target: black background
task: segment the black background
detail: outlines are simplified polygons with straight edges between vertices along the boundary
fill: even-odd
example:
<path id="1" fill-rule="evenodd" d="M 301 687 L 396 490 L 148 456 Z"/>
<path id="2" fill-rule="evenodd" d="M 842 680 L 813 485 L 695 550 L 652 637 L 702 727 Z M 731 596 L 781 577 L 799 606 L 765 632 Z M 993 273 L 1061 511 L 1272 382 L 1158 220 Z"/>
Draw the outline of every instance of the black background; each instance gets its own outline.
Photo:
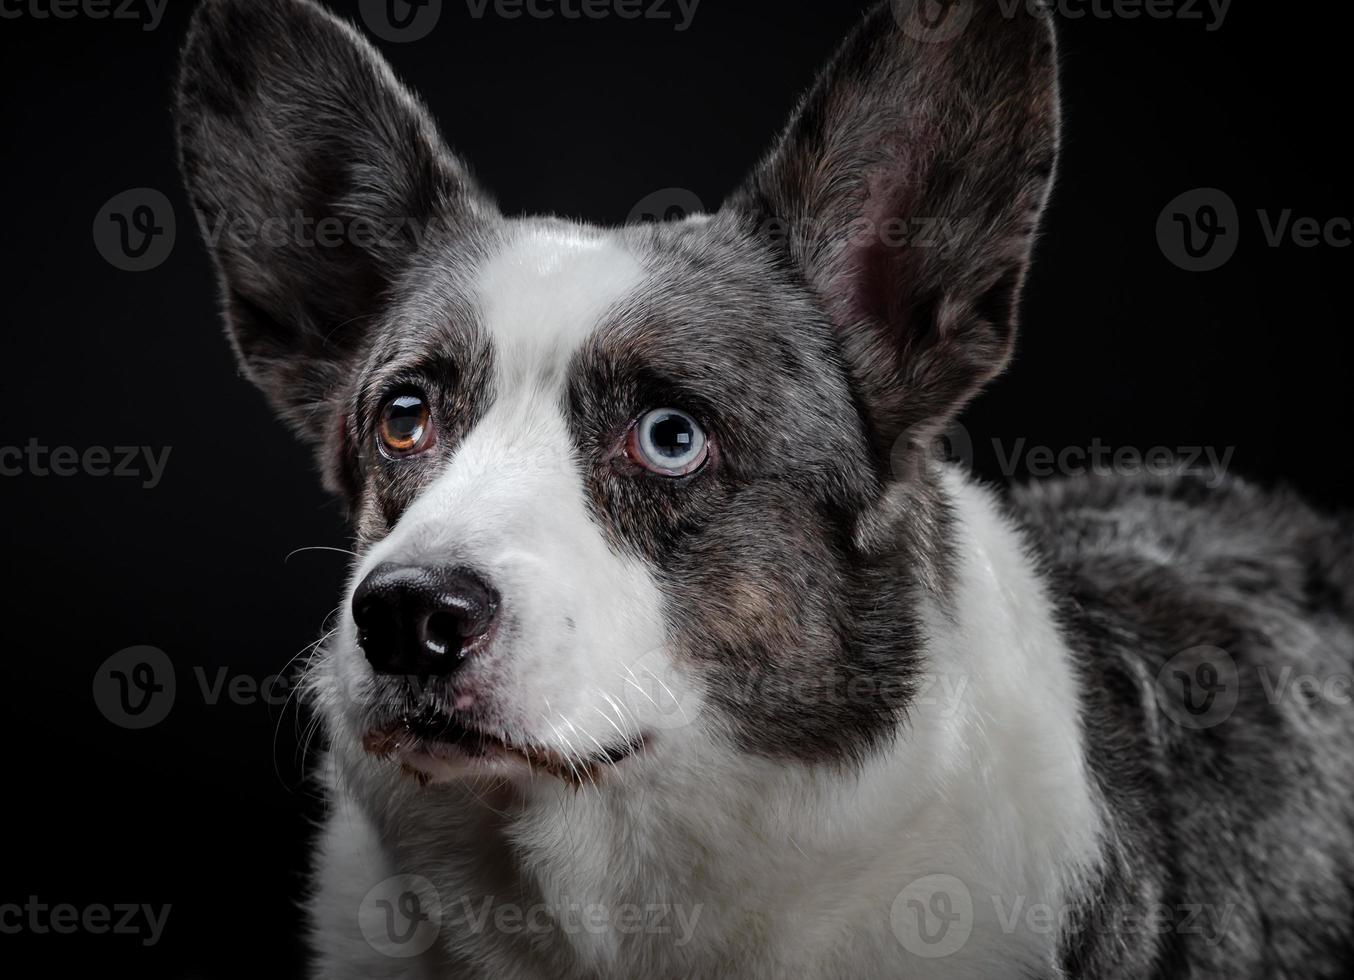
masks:
<path id="1" fill-rule="evenodd" d="M 0 963 L 23 957 L 56 973 L 83 964 L 143 977 L 299 976 L 299 898 L 318 798 L 304 779 L 303 716 L 269 703 L 206 702 L 194 670 L 263 680 L 305 648 L 339 595 L 347 563 L 343 554 L 294 548 L 346 545 L 342 509 L 320 491 L 309 460 L 237 374 L 215 315 L 214 281 L 174 171 L 169 86 L 191 4 L 174 0 L 156 31 L 125 20 L 0 18 L 3 125 L 3 374 L 0 445 L 173 447 L 160 485 L 113 477 L 0 476 L 6 582 L 3 591 L 3 851 L 0 902 L 172 904 L 162 942 L 148 949 L 137 936 L 0 935 Z M 1231 469 L 1268 483 L 1287 481 L 1326 507 L 1354 502 L 1348 248 L 1266 244 L 1256 212 L 1346 219 L 1354 212 L 1347 151 L 1349 26 L 1343 6 L 1241 3 L 1211 32 L 1202 20 L 1060 16 L 1066 105 L 1064 165 L 1028 290 L 1018 363 L 964 418 L 982 476 L 1006 479 L 990 441 L 1031 446 L 1232 447 Z M 411 44 L 378 43 L 403 77 L 424 94 L 445 131 L 509 213 L 547 211 L 615 224 L 652 191 L 685 187 L 713 208 L 760 154 L 802 89 L 861 10 L 859 3 L 702 0 L 688 31 L 661 20 L 474 19 L 464 2 L 447 2 L 432 34 Z M 1166 261 L 1156 235 L 1157 216 L 1173 197 L 1198 186 L 1224 189 L 1240 210 L 1239 250 L 1221 270 L 1187 273 Z M 96 670 L 114 652 L 143 643 L 163 649 L 175 664 L 179 691 L 167 720 L 143 732 L 111 724 L 91 696 Z M 177 211 L 177 244 L 154 271 L 123 272 L 101 258 L 90 232 L 97 212 L 116 193 L 141 186 L 163 190 Z"/>

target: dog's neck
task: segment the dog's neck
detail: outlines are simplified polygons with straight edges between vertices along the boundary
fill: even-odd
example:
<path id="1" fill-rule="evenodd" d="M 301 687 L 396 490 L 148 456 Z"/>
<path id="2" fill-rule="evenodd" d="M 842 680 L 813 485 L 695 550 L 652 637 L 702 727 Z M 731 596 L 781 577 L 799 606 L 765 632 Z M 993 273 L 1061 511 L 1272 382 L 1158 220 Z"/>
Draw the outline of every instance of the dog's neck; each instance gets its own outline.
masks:
<path id="1" fill-rule="evenodd" d="M 522 798 L 485 793 L 486 787 L 424 791 L 372 777 L 365 761 L 349 768 L 349 784 L 381 829 L 400 871 L 425 875 L 440 888 L 451 941 L 512 961 L 573 962 L 580 975 L 639 975 L 660 961 L 682 975 L 770 975 L 772 963 L 797 976 L 829 970 L 807 956 L 858 957 L 863 969 L 917 952 L 912 890 L 944 886 L 947 906 L 968 913 L 973 936 L 947 960 L 1048 962 L 1053 956 L 1054 930 L 1031 929 L 1021 914 L 1039 906 L 1064 915 L 1099 851 L 1099 811 L 1082 760 L 1078 697 L 1068 655 L 1024 543 L 986 491 L 949 472 L 939 484 L 953 515 L 953 574 L 948 603 L 928 603 L 922 615 L 926 635 L 923 680 L 895 738 L 858 766 L 808 766 L 734 755 L 691 734 L 659 759 L 641 759 L 594 787 L 537 781 Z M 630 926 L 607 929 L 587 925 L 589 915 Z M 525 918 L 516 930 L 503 924 L 514 908 Z"/>

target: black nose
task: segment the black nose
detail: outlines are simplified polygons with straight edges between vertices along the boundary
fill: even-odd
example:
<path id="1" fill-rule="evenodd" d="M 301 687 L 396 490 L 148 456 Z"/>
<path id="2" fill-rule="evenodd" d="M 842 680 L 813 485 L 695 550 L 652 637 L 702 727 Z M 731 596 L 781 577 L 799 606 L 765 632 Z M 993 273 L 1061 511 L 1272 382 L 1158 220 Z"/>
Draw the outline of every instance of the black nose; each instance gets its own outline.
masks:
<path id="1" fill-rule="evenodd" d="M 449 676 L 462 664 L 474 640 L 489 631 L 498 605 L 498 594 L 476 575 L 464 569 L 400 565 L 385 562 L 372 570 L 360 583 L 353 596 L 353 614 L 364 653 L 375 670 L 381 673 L 424 676 Z"/>

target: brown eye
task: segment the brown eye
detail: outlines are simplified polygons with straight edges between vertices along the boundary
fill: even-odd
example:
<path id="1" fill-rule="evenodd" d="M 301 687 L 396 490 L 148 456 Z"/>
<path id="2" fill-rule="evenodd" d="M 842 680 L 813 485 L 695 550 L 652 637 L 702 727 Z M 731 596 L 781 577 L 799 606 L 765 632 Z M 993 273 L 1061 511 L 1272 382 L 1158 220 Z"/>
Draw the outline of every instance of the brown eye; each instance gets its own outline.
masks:
<path id="1" fill-rule="evenodd" d="M 379 423 L 379 432 L 382 446 L 387 455 L 394 457 L 403 457 L 423 452 L 433 445 L 435 432 L 426 400 L 420 393 L 405 392 L 387 398 L 381 407 Z"/>

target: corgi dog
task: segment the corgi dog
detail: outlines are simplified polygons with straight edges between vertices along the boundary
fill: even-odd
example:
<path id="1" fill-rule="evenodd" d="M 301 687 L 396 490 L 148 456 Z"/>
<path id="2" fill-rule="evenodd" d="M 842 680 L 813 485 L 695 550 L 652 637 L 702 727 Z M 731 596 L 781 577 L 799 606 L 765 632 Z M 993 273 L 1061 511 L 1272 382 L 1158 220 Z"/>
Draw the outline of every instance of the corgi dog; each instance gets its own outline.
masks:
<path id="1" fill-rule="evenodd" d="M 1020 294 L 1058 158 L 1059 108 L 1055 35 L 1042 4 L 959 3 L 946 29 L 909 0 L 880 4 L 858 22 L 761 161 L 714 213 L 620 228 L 501 214 L 417 100 L 358 31 L 310 0 L 203 0 L 186 39 L 175 102 L 181 170 L 219 276 L 227 331 L 244 372 L 315 454 L 326 485 L 349 505 L 357 557 L 336 623 L 307 668 L 307 689 L 324 729 L 327 810 L 307 901 L 315 977 L 325 980 L 672 978 L 1308 978 L 1345 976 L 1354 934 L 1354 718 L 1346 683 L 1354 662 L 1354 537 L 1349 519 L 1321 515 L 1288 493 L 1187 475 L 1085 476 L 996 493 L 936 455 L 936 437 L 1012 356 Z M 913 229 L 944 220 L 944 246 L 919 243 Z"/>

